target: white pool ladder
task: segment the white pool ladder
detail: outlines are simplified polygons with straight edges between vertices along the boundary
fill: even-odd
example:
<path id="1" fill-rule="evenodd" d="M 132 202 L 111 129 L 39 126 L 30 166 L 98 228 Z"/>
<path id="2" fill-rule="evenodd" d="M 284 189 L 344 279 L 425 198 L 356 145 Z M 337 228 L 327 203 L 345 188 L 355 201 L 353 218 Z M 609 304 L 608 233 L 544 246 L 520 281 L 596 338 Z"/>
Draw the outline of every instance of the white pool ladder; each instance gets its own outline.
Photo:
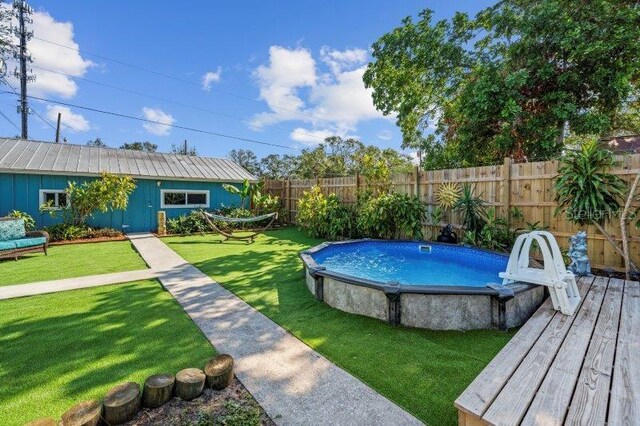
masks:
<path id="1" fill-rule="evenodd" d="M 533 231 L 521 235 L 517 238 L 508 261 L 507 270 L 498 275 L 503 279 L 503 284 L 508 284 L 517 281 L 547 286 L 555 309 L 567 315 L 573 315 L 581 299 L 576 283 L 574 274 L 566 269 L 560 249 L 553 235 L 546 231 Z M 543 259 L 543 268 L 531 268 L 529 255 L 533 241 L 539 246 Z"/>

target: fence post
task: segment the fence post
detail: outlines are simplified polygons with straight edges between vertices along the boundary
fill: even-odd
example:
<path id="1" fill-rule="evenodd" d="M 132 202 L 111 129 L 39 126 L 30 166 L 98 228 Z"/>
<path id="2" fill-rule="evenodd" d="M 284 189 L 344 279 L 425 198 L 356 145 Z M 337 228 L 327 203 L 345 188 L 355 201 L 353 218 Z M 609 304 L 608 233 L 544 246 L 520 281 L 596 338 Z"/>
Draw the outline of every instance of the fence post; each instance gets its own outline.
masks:
<path id="1" fill-rule="evenodd" d="M 292 217 L 291 194 L 291 181 L 289 177 L 288 177 L 284 183 L 285 184 L 286 206 L 287 213 L 289 218 L 289 221 L 291 221 Z"/>
<path id="2" fill-rule="evenodd" d="M 414 181 L 415 189 L 414 193 L 417 198 L 420 199 L 420 168 L 419 166 L 415 166 L 414 177 Z"/>
<path id="3" fill-rule="evenodd" d="M 356 172 L 355 175 L 355 189 L 356 197 L 359 189 L 359 179 L 360 175 L 359 172 Z"/>
<path id="4" fill-rule="evenodd" d="M 505 157 L 503 162 L 502 179 L 502 192 L 501 197 L 504 210 L 504 215 L 509 223 L 511 220 L 510 204 L 511 182 L 510 176 L 511 174 L 511 157 Z"/>

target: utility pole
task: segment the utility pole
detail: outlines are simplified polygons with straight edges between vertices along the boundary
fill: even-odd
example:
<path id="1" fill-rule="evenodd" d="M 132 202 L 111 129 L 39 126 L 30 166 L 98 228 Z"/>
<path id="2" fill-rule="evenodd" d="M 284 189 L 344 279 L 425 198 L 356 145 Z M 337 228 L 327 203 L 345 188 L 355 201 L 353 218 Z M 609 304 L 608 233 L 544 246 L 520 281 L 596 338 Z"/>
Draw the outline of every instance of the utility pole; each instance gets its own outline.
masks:
<path id="1" fill-rule="evenodd" d="M 27 51 L 27 42 L 33 36 L 33 32 L 27 30 L 26 23 L 32 24 L 33 20 L 29 17 L 33 11 L 24 0 L 15 0 L 13 4 L 14 15 L 17 17 L 19 25 L 14 34 L 19 38 L 19 47 L 18 52 L 14 54 L 20 62 L 20 71 L 15 70 L 14 75 L 20 79 L 20 104 L 18 109 L 21 116 L 21 135 L 22 139 L 28 139 L 28 117 L 29 111 L 27 93 L 27 83 L 35 80 L 35 76 L 27 72 L 27 62 L 33 61 Z"/>
<path id="2" fill-rule="evenodd" d="M 61 112 L 58 112 L 57 118 L 57 122 L 55 138 L 55 143 L 59 143 L 60 130 L 61 120 Z"/>
<path id="3" fill-rule="evenodd" d="M 188 150 L 187 139 L 185 139 L 184 142 L 183 154 L 186 155 L 188 155 Z"/>

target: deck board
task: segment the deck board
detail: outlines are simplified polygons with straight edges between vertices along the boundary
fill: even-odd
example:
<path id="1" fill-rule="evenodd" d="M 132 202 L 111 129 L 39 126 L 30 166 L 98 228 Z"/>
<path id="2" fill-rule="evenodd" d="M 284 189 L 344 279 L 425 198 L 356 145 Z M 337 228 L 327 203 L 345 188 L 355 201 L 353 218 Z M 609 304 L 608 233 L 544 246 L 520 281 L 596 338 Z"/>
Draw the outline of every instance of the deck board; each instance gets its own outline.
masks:
<path id="1" fill-rule="evenodd" d="M 566 425 L 604 425 L 606 420 L 607 407 L 609 399 L 609 391 L 611 384 L 612 371 L 620 314 L 624 281 L 619 279 L 610 279 L 599 316 L 576 386 L 565 421 Z"/>
<path id="2" fill-rule="evenodd" d="M 567 316 L 552 310 L 548 299 L 543 305 L 459 397 L 455 403 L 459 411 L 459 425 L 490 425 L 635 425 L 640 424 L 640 283 L 605 277 L 592 277 L 578 281 L 582 301 L 574 316 Z"/>
<path id="3" fill-rule="evenodd" d="M 510 341 L 493 359 L 474 380 L 463 394 L 455 401 L 455 405 L 458 409 L 462 409 L 476 416 L 482 416 L 522 360 L 533 346 L 540 335 L 548 325 L 555 314 L 550 298 L 547 299 L 528 321 L 523 325 Z"/>
<path id="4" fill-rule="evenodd" d="M 623 298 L 615 359 L 612 385 L 611 389 L 608 425 L 638 425 L 640 418 L 640 283 L 627 281 L 624 287 Z"/>
<path id="5" fill-rule="evenodd" d="M 524 425 L 544 424 L 549 426 L 562 424 L 564 420 L 581 368 L 598 316 L 607 287 L 608 278 L 598 276 L 594 281 L 582 304 L 580 311 L 576 313 L 575 319 L 555 358 L 549 368 L 540 387 L 536 393 L 532 402 L 522 423 Z"/>
<path id="6" fill-rule="evenodd" d="M 538 389 L 557 353 L 561 345 L 568 333 L 577 315 L 569 316 L 556 312 L 549 324 L 521 363 L 486 412 L 482 418 L 490 423 L 498 425 L 511 425 L 518 424 L 522 419 L 528 407 L 531 403 Z M 581 300 L 576 312 L 579 312 L 594 279 L 580 280 L 579 289 Z"/>

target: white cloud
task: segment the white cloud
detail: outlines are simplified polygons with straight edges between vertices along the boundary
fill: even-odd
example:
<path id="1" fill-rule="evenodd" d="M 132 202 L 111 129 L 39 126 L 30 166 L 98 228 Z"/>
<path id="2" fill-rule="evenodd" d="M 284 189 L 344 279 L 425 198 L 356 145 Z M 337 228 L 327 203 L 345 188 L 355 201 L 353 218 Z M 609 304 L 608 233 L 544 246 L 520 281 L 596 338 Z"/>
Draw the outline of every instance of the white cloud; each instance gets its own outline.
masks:
<path id="1" fill-rule="evenodd" d="M 332 80 L 318 85 L 312 89 L 310 99 L 315 104 L 312 115 L 326 121 L 335 123 L 338 127 L 353 130 L 357 126 L 357 122 L 384 117 L 374 106 L 372 99 L 372 91 L 364 88 L 362 77 L 365 71 L 365 67 L 361 67 L 351 71 L 346 71 L 336 74 Z"/>
<path id="2" fill-rule="evenodd" d="M 260 98 L 266 101 L 273 112 L 257 114 L 254 118 L 252 127 L 257 128 L 283 121 L 299 118 L 304 106 L 304 102 L 297 93 L 299 88 L 315 86 L 316 82 L 316 64 L 310 52 L 306 49 L 299 48 L 295 49 L 289 49 L 279 46 L 270 46 L 270 62 L 268 66 L 261 65 L 255 70 L 254 75 L 260 88 Z"/>
<path id="3" fill-rule="evenodd" d="M 384 140 L 391 140 L 393 135 L 391 131 L 387 130 L 382 130 L 384 131 L 379 132 L 377 136 L 379 139 Z"/>
<path id="4" fill-rule="evenodd" d="M 370 90 L 365 89 L 362 77 L 366 69 L 367 53 L 364 49 L 350 49 L 342 51 L 323 47 L 320 52 L 320 64 L 316 62 L 309 50 L 302 48 L 289 49 L 281 46 L 271 46 L 269 64 L 259 66 L 254 72 L 260 91 L 260 97 L 265 100 L 271 111 L 257 114 L 253 117 L 252 126 L 255 129 L 285 121 L 299 121 L 308 124 L 311 128 L 307 130 L 300 128 L 290 134 L 291 139 L 302 143 L 323 142 L 320 138 L 301 134 L 302 131 L 320 136 L 329 135 L 345 136 L 356 131 L 358 124 L 362 121 L 383 118 L 382 114 L 375 109 Z M 321 65 L 327 72 L 322 72 Z"/>
<path id="5" fill-rule="evenodd" d="M 157 122 L 155 123 L 144 123 L 143 126 L 149 133 L 160 136 L 165 136 L 169 134 L 171 128 L 169 126 L 175 123 L 176 120 L 169 114 L 157 108 L 153 108 L 143 107 L 143 114 L 145 119 Z"/>
<path id="6" fill-rule="evenodd" d="M 36 76 L 36 81 L 28 84 L 29 94 L 45 97 L 52 95 L 68 98 L 72 97 L 77 93 L 78 87 L 72 78 L 57 73 L 62 73 L 77 77 L 83 76 L 93 64 L 90 60 L 83 59 L 78 51 L 79 46 L 74 39 L 74 28 L 71 22 L 56 21 L 48 12 L 40 10 L 32 14 L 33 23 L 28 26 L 34 33 L 35 37 L 28 41 L 28 50 L 33 60 L 33 72 Z M 52 71 L 46 71 L 35 67 L 45 68 Z M 48 40 L 54 43 L 42 41 L 38 39 Z M 10 78 L 17 84 L 15 77 Z M 12 25 L 17 25 L 15 21 Z"/>
<path id="7" fill-rule="evenodd" d="M 320 49 L 320 56 L 323 62 L 330 66 L 333 73 L 336 74 L 343 70 L 358 66 L 366 62 L 368 55 L 366 50 L 362 49 L 349 49 L 342 51 L 331 49 L 325 46 Z"/>
<path id="8" fill-rule="evenodd" d="M 213 83 L 217 83 L 220 82 L 222 69 L 221 67 L 218 67 L 216 71 L 215 72 L 211 71 L 208 72 L 203 75 L 202 80 L 202 87 L 203 89 L 208 91 L 210 90 Z"/>
<path id="9" fill-rule="evenodd" d="M 67 128 L 74 132 L 87 132 L 91 127 L 89 121 L 80 114 L 77 114 L 71 111 L 68 107 L 57 105 L 47 105 L 47 112 L 46 114 L 50 121 L 57 122 L 58 114 L 61 113 L 61 124 Z"/>
<path id="10" fill-rule="evenodd" d="M 335 135 L 336 133 L 330 130 L 310 130 L 299 127 L 291 131 L 290 138 L 296 142 L 300 142 L 306 145 L 316 145 L 321 142 L 327 137 Z"/>

